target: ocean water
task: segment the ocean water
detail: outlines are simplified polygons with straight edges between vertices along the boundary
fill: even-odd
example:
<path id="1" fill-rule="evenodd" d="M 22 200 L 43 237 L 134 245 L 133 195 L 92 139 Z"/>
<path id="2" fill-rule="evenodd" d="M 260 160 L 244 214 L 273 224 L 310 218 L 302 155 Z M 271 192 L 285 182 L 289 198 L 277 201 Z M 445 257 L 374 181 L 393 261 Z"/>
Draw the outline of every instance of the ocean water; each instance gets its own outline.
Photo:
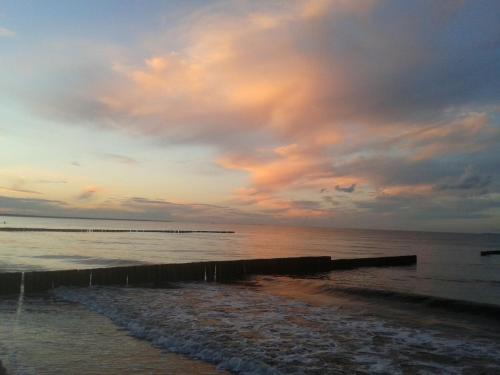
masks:
<path id="1" fill-rule="evenodd" d="M 325 374 L 378 373 L 425 374 L 500 373 L 500 320 L 494 313 L 500 310 L 500 256 L 480 257 L 480 251 L 500 249 L 500 234 L 463 234 L 235 225 L 199 224 L 159 222 L 3 217 L 0 226 L 14 227 L 232 230 L 236 233 L 116 233 L 0 232 L 0 272 L 84 268 L 147 263 L 159 263 L 313 255 L 325 255 L 342 258 L 417 254 L 417 266 L 338 271 L 312 278 L 258 277 L 241 284 L 180 283 L 172 289 L 124 288 L 98 287 L 83 289 L 61 288 L 40 296 L 12 296 L 0 298 L 0 359 L 9 372 L 22 374 L 121 373 L 128 368 L 134 373 L 203 374 L 230 372 L 244 374 Z M 453 304 L 433 303 L 444 298 L 459 301 Z"/>

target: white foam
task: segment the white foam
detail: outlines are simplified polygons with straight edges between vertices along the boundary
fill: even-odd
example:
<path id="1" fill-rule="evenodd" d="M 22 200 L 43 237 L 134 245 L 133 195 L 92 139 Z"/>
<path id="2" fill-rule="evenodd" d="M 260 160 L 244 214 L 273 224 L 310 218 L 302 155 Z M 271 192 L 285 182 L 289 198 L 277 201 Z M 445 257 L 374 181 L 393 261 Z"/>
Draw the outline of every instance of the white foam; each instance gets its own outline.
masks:
<path id="1" fill-rule="evenodd" d="M 437 331 L 421 330 L 391 323 L 377 318 L 334 308 L 313 306 L 300 301 L 269 295 L 256 289 L 225 285 L 201 284 L 185 284 L 179 289 L 104 288 L 72 289 L 61 289 L 54 291 L 57 295 L 71 301 L 82 303 L 95 311 L 105 315 L 134 335 L 145 339 L 160 347 L 217 364 L 220 368 L 247 375 L 302 374 L 333 374 L 360 371 L 376 374 L 386 373 L 403 374 L 410 367 L 414 373 L 461 373 L 472 366 L 500 370 L 500 343 L 481 339 L 456 340 Z"/>

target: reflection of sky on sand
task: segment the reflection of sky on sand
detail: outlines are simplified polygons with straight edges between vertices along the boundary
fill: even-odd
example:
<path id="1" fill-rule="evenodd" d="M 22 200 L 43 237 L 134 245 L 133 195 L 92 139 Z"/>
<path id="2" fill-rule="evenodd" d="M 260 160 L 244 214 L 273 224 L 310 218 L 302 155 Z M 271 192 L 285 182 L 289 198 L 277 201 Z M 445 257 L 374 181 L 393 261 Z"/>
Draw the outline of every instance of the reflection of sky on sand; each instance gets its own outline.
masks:
<path id="1" fill-rule="evenodd" d="M 25 299 L 21 296 L 17 302 L 13 299 L 0 298 L 0 358 L 10 374 L 62 374 L 75 373 L 88 375 L 93 374 L 108 375 L 122 373 L 172 374 L 177 375 L 193 374 L 210 375 L 221 374 L 213 366 L 160 350 L 143 341 L 131 337 L 115 326 L 106 318 L 91 312 L 82 306 L 57 300 L 51 297 L 36 297 L 32 296 Z"/>

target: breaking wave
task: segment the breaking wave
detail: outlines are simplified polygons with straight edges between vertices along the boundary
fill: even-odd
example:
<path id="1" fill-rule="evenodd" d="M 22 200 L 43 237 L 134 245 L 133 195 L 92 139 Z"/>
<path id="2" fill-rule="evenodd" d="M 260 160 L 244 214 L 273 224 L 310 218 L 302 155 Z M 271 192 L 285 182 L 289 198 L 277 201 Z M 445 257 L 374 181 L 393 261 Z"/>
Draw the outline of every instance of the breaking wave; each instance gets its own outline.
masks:
<path id="1" fill-rule="evenodd" d="M 246 375 L 297 374 L 342 374 L 346 373 L 371 374 L 392 373 L 458 374 L 500 371 L 500 341 L 471 333 L 443 331 L 436 329 L 423 329 L 370 314 L 369 310 L 351 310 L 343 306 L 323 306 L 311 304 L 300 300 L 272 294 L 263 289 L 245 286 L 198 283 L 179 284 L 180 288 L 169 289 L 119 288 L 58 289 L 54 292 L 58 297 L 83 304 L 94 311 L 104 315 L 133 335 L 165 349 L 217 364 L 219 368 Z"/>

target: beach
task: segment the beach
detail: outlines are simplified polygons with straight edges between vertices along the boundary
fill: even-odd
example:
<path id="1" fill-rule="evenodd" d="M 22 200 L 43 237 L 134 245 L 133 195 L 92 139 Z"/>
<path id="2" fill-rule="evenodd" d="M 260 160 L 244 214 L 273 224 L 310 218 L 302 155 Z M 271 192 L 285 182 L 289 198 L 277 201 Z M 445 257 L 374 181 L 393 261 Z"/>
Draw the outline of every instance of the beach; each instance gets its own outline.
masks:
<path id="1" fill-rule="evenodd" d="M 133 374 L 207 375 L 500 375 L 500 0 L 416 0 L 125 0 L 1 1 L 0 7 L 0 375 L 98 375 Z"/>
<path id="2" fill-rule="evenodd" d="M 1 233 L 8 249 L 1 254 L 0 263 L 5 271 L 23 271 L 84 268 L 170 262 L 204 261 L 255 257 L 326 255 L 336 258 L 399 255 L 414 253 L 419 256 L 416 266 L 340 270 L 297 277 L 258 275 L 228 284 L 202 281 L 171 283 L 168 288 L 97 286 L 86 288 L 61 287 L 39 294 L 0 297 L 0 358 L 10 374 L 114 374 L 133 369 L 134 373 L 173 374 L 346 374 L 422 373 L 431 374 L 493 374 L 500 371 L 500 343 L 498 257 L 480 257 L 480 249 L 494 247 L 500 240 L 497 236 L 436 233 L 335 230 L 309 228 L 249 226 L 225 226 L 175 223 L 94 221 L 20 218 L 13 225 L 37 227 L 143 228 L 230 230 L 234 233 L 62 233 Z"/>

